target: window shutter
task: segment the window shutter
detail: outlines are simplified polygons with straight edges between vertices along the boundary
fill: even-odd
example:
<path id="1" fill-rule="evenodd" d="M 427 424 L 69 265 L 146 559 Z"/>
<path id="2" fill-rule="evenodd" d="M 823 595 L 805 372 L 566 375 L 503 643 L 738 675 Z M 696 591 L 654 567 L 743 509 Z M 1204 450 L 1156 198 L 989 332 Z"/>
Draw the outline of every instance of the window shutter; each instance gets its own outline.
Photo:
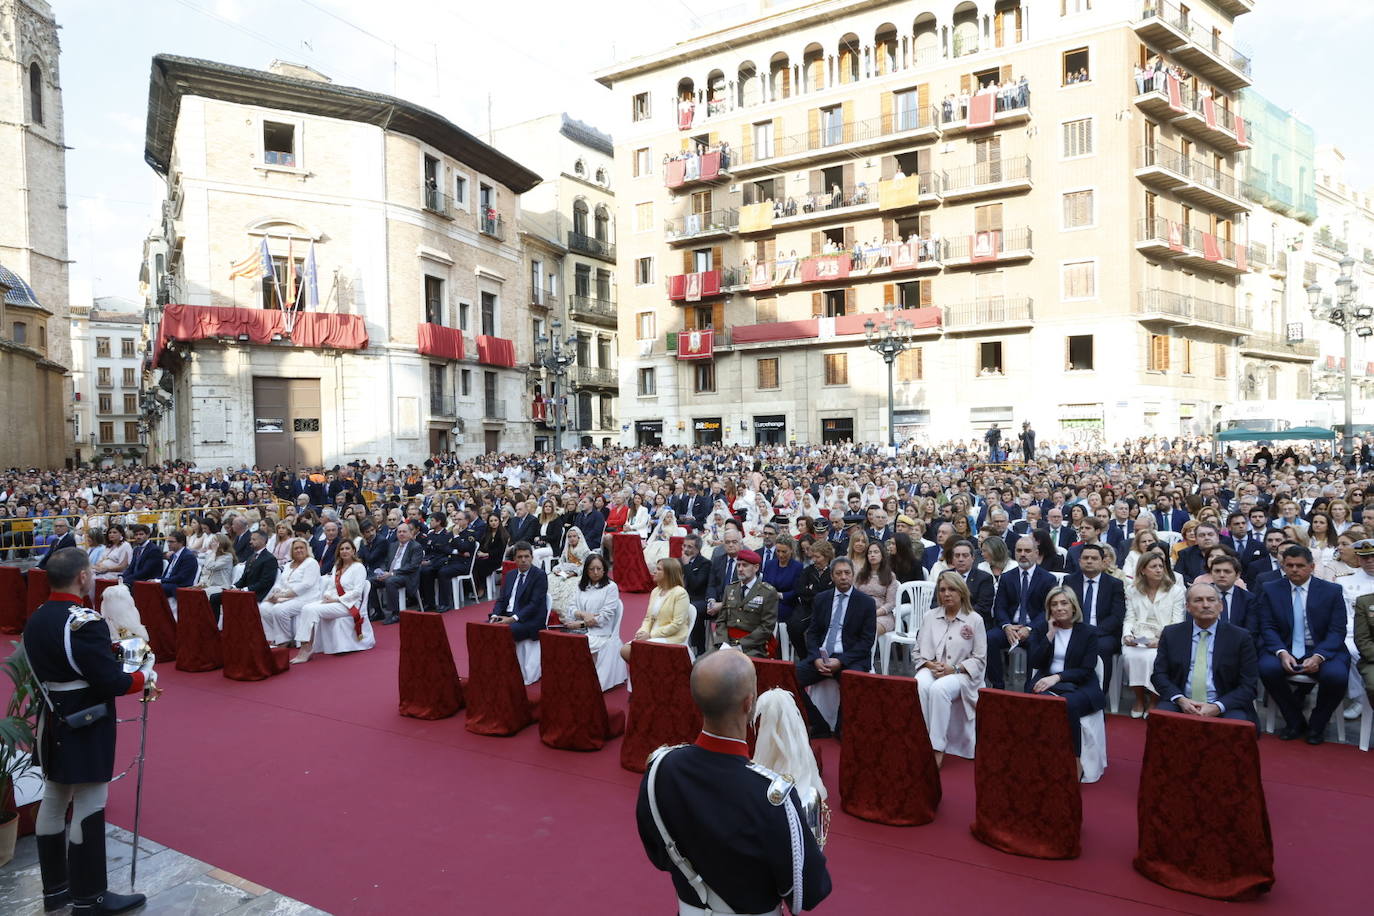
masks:
<path id="1" fill-rule="evenodd" d="M 843 230 L 843 242 L 845 250 L 852 250 L 855 239 L 855 227 L 852 225 L 846 225 Z"/>
<path id="2" fill-rule="evenodd" d="M 885 134 L 891 132 L 893 127 L 893 104 L 894 102 L 893 93 L 889 92 L 885 92 L 881 94 L 881 131 Z"/>
<path id="3" fill-rule="evenodd" d="M 917 95 L 919 112 L 918 116 L 919 120 L 918 123 L 924 123 L 924 119 L 928 116 L 930 104 L 929 91 L 929 84 L 924 83 L 917 86 Z"/>
<path id="4" fill-rule="evenodd" d="M 776 238 L 771 238 L 766 240 L 765 241 L 765 259 L 770 261 L 776 258 Z"/>
<path id="5" fill-rule="evenodd" d="M 994 47 L 1001 48 L 1004 44 L 1004 11 L 998 10 L 994 16 Z"/>
<path id="6" fill-rule="evenodd" d="M 854 104 L 853 100 L 845 100 L 842 104 L 841 112 L 843 125 L 842 130 L 842 136 L 843 142 L 848 143 L 853 141 L 854 137 Z"/>
<path id="7" fill-rule="evenodd" d="M 896 234 L 896 221 L 892 218 L 885 218 L 882 220 L 883 240 L 888 241 L 898 240 Z"/>
<path id="8" fill-rule="evenodd" d="M 844 289 L 844 306 L 846 315 L 852 315 L 857 313 L 856 298 L 856 290 L 852 287 Z"/>
<path id="9" fill-rule="evenodd" d="M 932 231 L 932 218 L 930 214 L 922 214 L 919 218 L 919 233 L 922 238 L 930 238 Z"/>
<path id="10" fill-rule="evenodd" d="M 1067 370 L 1072 369 L 1071 352 L 1071 338 L 1067 336 L 1064 339 L 1064 369 Z"/>
<path id="11" fill-rule="evenodd" d="M 917 169 L 918 173 L 927 173 L 931 171 L 931 157 L 932 151 L 928 148 L 924 148 L 917 151 Z"/>
<path id="12" fill-rule="evenodd" d="M 773 119 L 773 132 L 772 136 L 773 150 L 775 154 L 780 150 L 784 138 L 783 127 L 783 118 L 780 116 Z"/>
<path id="13" fill-rule="evenodd" d="M 824 185 L 824 174 L 822 170 L 818 169 L 813 169 L 808 174 L 808 178 L 809 184 L 808 188 L 810 193 L 815 194 L 819 194 L 823 193 L 827 190 Z"/>
<path id="14" fill-rule="evenodd" d="M 999 82 L 1008 82 L 1012 80 L 1012 66 L 1008 64 L 1006 65 L 1002 65 L 999 70 Z"/>
<path id="15" fill-rule="evenodd" d="M 821 253 L 824 243 L 824 237 L 823 233 L 814 230 L 811 234 L 811 253 L 813 256 Z"/>
<path id="16" fill-rule="evenodd" d="M 824 299 L 822 293 L 816 292 L 812 293 L 811 306 L 812 318 L 818 318 L 824 316 Z"/>
<path id="17" fill-rule="evenodd" d="M 851 162 L 843 164 L 842 171 L 842 188 L 847 193 L 852 193 L 855 186 L 855 165 Z"/>
<path id="18" fill-rule="evenodd" d="M 920 304 L 923 308 L 932 305 L 932 281 L 928 279 L 919 281 L 920 297 Z"/>
<path id="19" fill-rule="evenodd" d="M 724 302 L 718 302 L 713 304 L 711 308 L 712 322 L 712 327 L 716 330 L 718 334 L 723 334 L 726 326 L 724 320 Z"/>
<path id="20" fill-rule="evenodd" d="M 711 270 L 719 270 L 723 269 L 723 250 L 721 246 L 713 246 L 711 249 Z"/>
<path id="21" fill-rule="evenodd" d="M 694 254 L 690 249 L 683 251 L 683 272 L 689 274 L 695 272 Z"/>
<path id="22" fill-rule="evenodd" d="M 808 149 L 817 149 L 820 145 L 820 109 L 816 108 L 808 109 L 807 115 Z M 775 137 L 775 143 L 780 141 L 781 137 Z"/>
<path id="23" fill-rule="evenodd" d="M 973 89 L 973 78 L 972 74 L 964 74 L 960 76 L 960 93 L 971 93 Z"/>
<path id="24" fill-rule="evenodd" d="M 713 131 L 708 133 L 708 147 L 714 147 L 718 145 L 719 141 L 719 136 L 718 132 Z"/>
<path id="25" fill-rule="evenodd" d="M 883 284 L 883 303 L 885 306 L 894 304 L 896 300 L 896 291 L 895 284 Z"/>
<path id="26" fill-rule="evenodd" d="M 915 380 L 923 380 L 924 376 L 923 357 L 923 347 L 917 347 L 912 351 L 915 355 Z"/>
<path id="27" fill-rule="evenodd" d="M 894 156 L 887 155 L 880 158 L 880 179 L 885 181 L 894 177 L 896 169 L 896 160 Z M 884 121 L 885 125 L 888 122 Z"/>
<path id="28" fill-rule="evenodd" d="M 754 124 L 745 124 L 742 129 L 741 146 L 741 161 L 747 163 L 753 161 L 754 140 L 755 128 Z"/>
<path id="29" fill-rule="evenodd" d="M 685 135 L 681 140 L 681 151 L 685 152 L 689 151 L 692 147 L 693 142 L 691 137 Z"/>

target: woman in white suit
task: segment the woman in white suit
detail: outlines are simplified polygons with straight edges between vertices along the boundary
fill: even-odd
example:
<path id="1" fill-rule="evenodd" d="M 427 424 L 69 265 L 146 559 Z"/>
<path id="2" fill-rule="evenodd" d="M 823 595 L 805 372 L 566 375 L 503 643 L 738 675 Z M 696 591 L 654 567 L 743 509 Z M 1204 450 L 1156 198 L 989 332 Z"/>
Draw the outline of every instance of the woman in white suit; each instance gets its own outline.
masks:
<path id="1" fill-rule="evenodd" d="M 319 599 L 303 606 L 295 622 L 294 636 L 300 647 L 298 654 L 291 660 L 292 664 L 307 662 L 312 654 L 319 624 L 339 618 L 352 616 L 357 644 L 355 648 L 360 650 L 371 648 L 376 644 L 371 628 L 361 607 L 362 596 L 367 580 L 366 569 L 358 559 L 356 546 L 349 539 L 340 539 L 336 552 L 333 574 L 322 578 L 323 587 Z"/>
<path id="2" fill-rule="evenodd" d="M 972 609 L 969 589 L 963 577 L 952 569 L 940 574 L 936 587 L 936 607 L 926 612 L 912 653 L 919 699 L 937 764 L 942 764 L 946 752 L 968 758 L 973 756 L 976 730 L 975 721 L 978 692 L 983 683 L 987 654 L 986 636 L 981 616 Z"/>
<path id="3" fill-rule="evenodd" d="M 1126 610 L 1123 626 L 1123 664 L 1126 681 L 1136 695 L 1136 702 L 1130 714 L 1134 719 L 1146 715 L 1146 689 L 1153 691 L 1151 678 L 1160 637 L 1164 627 L 1184 620 L 1185 588 L 1182 582 L 1174 579 L 1165 562 L 1163 552 L 1148 550 L 1140 556 L 1134 578 L 1126 590 Z"/>
<path id="4" fill-rule="evenodd" d="M 293 538 L 290 542 L 290 561 L 279 572 L 275 586 L 259 606 L 265 634 L 270 644 L 283 646 L 292 640 L 296 618 L 304 606 L 317 600 L 320 590 L 320 568 L 304 538 Z"/>
<path id="5" fill-rule="evenodd" d="M 569 607 L 562 616 L 568 630 L 586 632 L 603 692 L 624 682 L 628 675 L 626 663 L 621 657 L 618 624 L 623 611 L 623 603 L 616 583 L 610 580 L 605 561 L 600 554 L 592 554 L 584 561 L 582 578 Z"/>

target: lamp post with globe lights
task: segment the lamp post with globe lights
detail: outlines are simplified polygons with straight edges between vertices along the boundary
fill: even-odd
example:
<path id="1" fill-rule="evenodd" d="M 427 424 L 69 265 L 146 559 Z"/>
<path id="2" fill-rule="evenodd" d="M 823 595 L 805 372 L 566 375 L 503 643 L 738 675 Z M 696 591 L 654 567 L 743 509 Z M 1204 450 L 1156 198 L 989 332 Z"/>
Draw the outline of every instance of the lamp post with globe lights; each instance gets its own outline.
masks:
<path id="1" fill-rule="evenodd" d="M 912 348 L 914 344 L 913 336 L 915 328 L 910 320 L 895 317 L 896 305 L 885 306 L 886 316 L 879 324 L 870 318 L 863 324 L 868 348 L 883 357 L 887 367 L 888 391 L 887 413 L 889 436 L 889 445 L 895 449 L 897 443 L 894 419 L 894 361 L 902 353 Z"/>
<path id="2" fill-rule="evenodd" d="M 559 394 L 560 384 L 567 378 L 569 368 L 576 360 L 576 334 L 570 334 L 564 339 L 560 334 L 562 322 L 556 318 L 550 324 L 550 334 L 540 334 L 536 341 L 535 365 L 547 371 L 550 385 L 550 405 L 553 415 L 555 434 L 553 450 L 556 462 L 561 454 L 563 419 L 560 409 Z M 565 384 L 563 390 L 568 390 Z"/>
<path id="3" fill-rule="evenodd" d="M 1342 455 L 1348 467 L 1353 460 L 1352 338 L 1356 336 L 1363 338 L 1374 336 L 1374 329 L 1368 322 L 1374 315 L 1374 308 L 1357 304 L 1359 288 L 1354 275 L 1355 260 L 1347 255 L 1339 264 L 1340 272 L 1336 282 L 1335 298 L 1322 299 L 1322 288 L 1316 282 L 1306 287 L 1311 314 L 1315 319 L 1329 323 L 1341 329 L 1344 343 L 1343 389 L 1344 409 L 1344 425 L 1342 439 Z"/>

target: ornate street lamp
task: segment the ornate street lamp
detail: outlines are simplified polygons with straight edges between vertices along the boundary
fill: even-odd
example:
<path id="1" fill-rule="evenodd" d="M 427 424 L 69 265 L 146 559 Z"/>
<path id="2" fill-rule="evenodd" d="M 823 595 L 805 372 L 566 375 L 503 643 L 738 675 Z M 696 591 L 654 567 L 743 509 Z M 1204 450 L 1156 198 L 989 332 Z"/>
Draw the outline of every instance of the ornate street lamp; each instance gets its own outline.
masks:
<path id="1" fill-rule="evenodd" d="M 562 416 L 559 410 L 558 392 L 560 384 L 568 376 L 568 369 L 576 360 L 576 348 L 577 338 L 575 334 L 569 334 L 566 339 L 560 336 L 562 322 L 556 318 L 550 324 L 550 334 L 539 336 L 536 342 L 535 363 L 547 372 L 550 386 L 550 402 L 555 428 L 554 450 L 555 460 L 561 455 Z"/>
<path id="2" fill-rule="evenodd" d="M 870 318 L 863 324 L 868 348 L 879 354 L 886 361 L 888 382 L 888 401 L 887 405 L 889 436 L 889 445 L 895 449 L 897 443 L 894 420 L 894 362 L 897 356 L 914 346 L 914 325 L 909 320 L 895 317 L 896 305 L 890 304 L 884 307 L 887 314 L 881 323 L 876 323 Z"/>
<path id="3" fill-rule="evenodd" d="M 1354 276 L 1355 260 L 1348 255 L 1340 261 L 1340 273 L 1336 283 L 1337 290 L 1334 301 L 1330 298 L 1323 300 L 1321 286 L 1315 283 L 1306 287 L 1311 314 L 1315 319 L 1334 325 L 1343 332 L 1344 346 L 1343 394 L 1344 400 L 1344 426 L 1342 440 L 1342 453 L 1348 467 L 1353 459 L 1352 337 L 1357 336 L 1364 338 L 1374 335 L 1374 328 L 1356 322 L 1368 322 L 1374 315 L 1374 308 L 1357 305 L 1359 289 Z"/>

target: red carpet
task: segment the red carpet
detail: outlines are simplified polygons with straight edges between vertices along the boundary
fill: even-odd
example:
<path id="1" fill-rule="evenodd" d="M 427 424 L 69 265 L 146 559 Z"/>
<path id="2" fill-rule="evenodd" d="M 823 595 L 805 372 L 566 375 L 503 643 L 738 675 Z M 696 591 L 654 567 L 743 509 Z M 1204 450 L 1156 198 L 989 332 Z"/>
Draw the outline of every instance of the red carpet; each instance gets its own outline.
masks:
<path id="1" fill-rule="evenodd" d="M 397 627 L 378 627 L 378 648 L 357 656 L 317 657 L 283 676 L 253 683 L 227 681 L 217 672 L 190 674 L 159 665 L 167 695 L 152 708 L 142 830 L 150 838 L 336 914 L 409 912 L 629 914 L 674 912 L 669 879 L 645 863 L 636 833 L 633 808 L 639 777 L 618 767 L 619 738 L 597 753 L 560 752 L 541 745 L 536 727 L 506 739 L 469 735 L 461 717 L 426 722 L 397 715 Z M 998 853 L 973 839 L 973 764 L 952 759 L 943 774 L 944 796 L 934 823 L 916 828 L 883 827 L 845 816 L 838 805 L 838 743 L 825 741 L 825 774 L 835 812 L 827 851 L 836 889 L 822 912 L 845 914 L 924 911 L 974 913 L 1234 913 L 1246 905 L 1276 912 L 1306 911 L 1317 887 L 1325 914 L 1369 912 L 1364 872 L 1369 825 L 1374 822 L 1374 759 L 1349 746 L 1306 747 L 1265 738 L 1261 743 L 1279 878 L 1274 892 L 1253 905 L 1224 904 L 1166 890 L 1134 873 L 1135 801 L 1144 730 L 1140 721 L 1109 716 L 1111 764 L 1101 784 L 1084 787 L 1083 856 L 1073 861 L 1038 861 Z M 444 616 L 460 674 L 468 671 L 462 624 L 480 614 L 474 607 Z M 134 786 L 131 777 L 112 787 L 110 820 L 130 827 Z M 646 596 L 630 596 L 623 631 L 630 635 L 642 619 Z M 118 760 L 132 758 L 138 730 L 124 725 Z M 607 696 L 610 709 L 625 707 L 623 687 Z M 121 701 L 121 715 L 136 715 L 136 702 Z"/>

